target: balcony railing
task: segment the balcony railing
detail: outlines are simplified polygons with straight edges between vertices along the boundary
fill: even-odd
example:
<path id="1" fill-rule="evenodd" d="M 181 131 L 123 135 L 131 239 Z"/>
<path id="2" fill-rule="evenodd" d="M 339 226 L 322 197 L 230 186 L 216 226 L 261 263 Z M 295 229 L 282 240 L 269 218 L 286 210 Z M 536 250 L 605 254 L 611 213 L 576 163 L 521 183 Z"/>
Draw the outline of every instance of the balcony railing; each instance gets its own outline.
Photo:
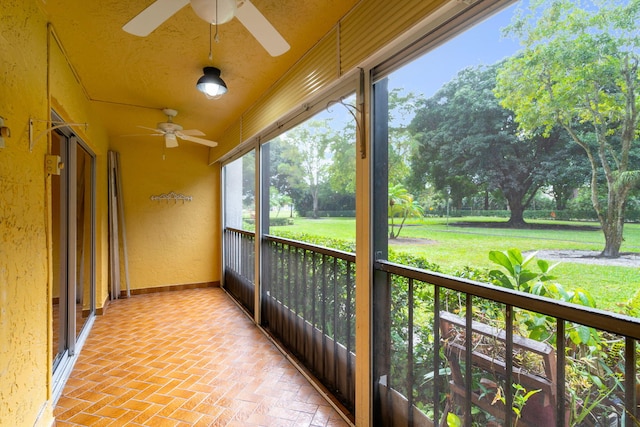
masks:
<path id="1" fill-rule="evenodd" d="M 389 346 L 391 353 L 376 352 L 374 366 L 377 386 L 374 405 L 379 426 L 447 425 L 447 420 L 465 425 L 524 426 L 625 426 L 638 425 L 637 395 L 637 341 L 640 337 L 640 320 L 604 311 L 579 306 L 494 286 L 442 275 L 384 261 L 377 261 L 375 270 L 387 280 L 379 294 L 374 315 L 376 348 Z"/>
<path id="2" fill-rule="evenodd" d="M 255 258 L 255 233 L 243 230 L 230 228 L 224 228 L 224 288 L 240 302 L 250 313 L 254 314 L 255 298 L 254 272 Z"/>
<path id="3" fill-rule="evenodd" d="M 432 426 L 458 422 L 466 426 L 625 426 L 638 425 L 637 386 L 640 320 L 616 314 L 379 260 L 375 263 L 374 306 L 374 418 L 378 426 Z M 355 399 L 355 254 L 348 253 L 273 236 L 263 236 L 262 317 L 263 325 L 353 412 Z M 248 307 L 253 307 L 254 234 L 246 231 L 227 229 L 225 233 L 225 287 Z"/>
<path id="4" fill-rule="evenodd" d="M 264 236 L 263 240 L 262 317 L 264 326 L 280 341 L 353 413 L 355 403 L 355 300 L 355 258 L 354 254 L 272 236 Z"/>

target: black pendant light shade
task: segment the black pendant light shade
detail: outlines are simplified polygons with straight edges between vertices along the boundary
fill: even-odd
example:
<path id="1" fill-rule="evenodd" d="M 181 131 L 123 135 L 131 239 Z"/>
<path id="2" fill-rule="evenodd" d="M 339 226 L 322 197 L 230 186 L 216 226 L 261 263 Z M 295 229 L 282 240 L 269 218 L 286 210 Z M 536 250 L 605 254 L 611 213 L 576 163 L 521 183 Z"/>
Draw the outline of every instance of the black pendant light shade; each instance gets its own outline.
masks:
<path id="1" fill-rule="evenodd" d="M 205 94 L 206 98 L 212 99 L 217 98 L 225 94 L 228 90 L 226 84 L 220 77 L 221 71 L 215 67 L 204 67 L 203 71 L 204 75 L 198 79 L 196 86 L 198 90 Z"/>

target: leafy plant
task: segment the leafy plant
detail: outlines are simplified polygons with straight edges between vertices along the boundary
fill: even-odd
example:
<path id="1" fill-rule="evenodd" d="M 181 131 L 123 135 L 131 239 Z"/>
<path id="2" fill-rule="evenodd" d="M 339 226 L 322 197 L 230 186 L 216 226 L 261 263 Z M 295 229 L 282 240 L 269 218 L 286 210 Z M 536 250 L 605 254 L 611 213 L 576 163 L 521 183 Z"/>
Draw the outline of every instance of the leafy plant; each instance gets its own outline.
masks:
<path id="1" fill-rule="evenodd" d="M 447 415 L 447 426 L 450 427 L 460 427 L 462 426 L 462 422 L 460 418 L 455 414 L 451 412 L 450 411 Z"/>
<path id="2" fill-rule="evenodd" d="M 542 390 L 539 389 L 527 391 L 521 384 L 517 383 L 513 383 L 512 385 L 515 390 L 513 396 L 513 401 L 512 412 L 516 415 L 516 419 L 514 423 L 514 427 L 516 427 L 520 418 L 521 418 L 523 409 L 530 397 Z M 497 392 L 492 404 L 495 404 L 497 401 L 501 401 L 506 406 L 506 399 L 503 394 L 500 386 L 497 390 Z"/>
<path id="3" fill-rule="evenodd" d="M 544 260 L 537 260 L 537 265 L 541 272 L 534 272 L 526 267 L 535 259 L 537 252 L 531 254 L 525 259 L 519 249 L 513 248 L 505 252 L 499 251 L 489 251 L 489 259 L 505 269 L 508 274 L 501 270 L 491 270 L 489 275 L 498 283 L 502 286 L 511 289 L 529 292 L 534 281 L 545 282 L 554 279 L 549 273 L 557 264 L 550 266 L 548 262 Z"/>

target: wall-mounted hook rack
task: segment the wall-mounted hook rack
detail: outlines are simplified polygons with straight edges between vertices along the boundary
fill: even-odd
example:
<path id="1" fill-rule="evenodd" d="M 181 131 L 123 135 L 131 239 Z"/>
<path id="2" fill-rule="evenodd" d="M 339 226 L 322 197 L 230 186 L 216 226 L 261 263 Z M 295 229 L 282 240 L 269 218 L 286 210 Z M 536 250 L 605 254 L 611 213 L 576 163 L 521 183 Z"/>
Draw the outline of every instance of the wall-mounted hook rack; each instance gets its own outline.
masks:
<path id="1" fill-rule="evenodd" d="M 180 200 L 184 203 L 186 201 L 192 201 L 193 197 L 182 194 L 176 193 L 172 191 L 172 192 L 167 193 L 158 195 L 153 195 L 149 198 L 154 201 L 160 201 L 164 200 L 165 201 L 174 200 L 176 203 L 179 199 Z"/>
<path id="2" fill-rule="evenodd" d="M 31 153 L 32 152 L 36 142 L 41 138 L 53 130 L 65 127 L 85 127 L 85 132 L 88 125 L 88 123 L 69 123 L 61 121 L 44 120 L 29 118 L 29 139 L 30 145 L 29 149 Z M 38 122 L 45 123 L 48 125 L 52 125 L 34 137 L 33 132 L 34 122 Z"/>

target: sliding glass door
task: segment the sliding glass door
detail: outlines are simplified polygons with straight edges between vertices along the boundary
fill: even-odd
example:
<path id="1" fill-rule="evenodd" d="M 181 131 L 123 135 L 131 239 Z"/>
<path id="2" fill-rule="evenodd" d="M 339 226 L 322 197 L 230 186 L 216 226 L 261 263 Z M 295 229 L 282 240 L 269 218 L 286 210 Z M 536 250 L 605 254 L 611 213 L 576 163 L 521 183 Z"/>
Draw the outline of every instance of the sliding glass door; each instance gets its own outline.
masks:
<path id="1" fill-rule="evenodd" d="M 95 184 L 95 157 L 91 150 L 67 128 L 52 133 L 51 153 L 59 156 L 64 166 L 59 175 L 52 175 L 53 270 L 52 314 L 53 332 L 53 345 L 52 360 L 55 379 L 64 370 L 65 360 L 76 353 L 76 345 L 83 329 L 95 311 L 95 275 L 94 271 L 95 259 L 95 212 L 94 190 Z"/>

